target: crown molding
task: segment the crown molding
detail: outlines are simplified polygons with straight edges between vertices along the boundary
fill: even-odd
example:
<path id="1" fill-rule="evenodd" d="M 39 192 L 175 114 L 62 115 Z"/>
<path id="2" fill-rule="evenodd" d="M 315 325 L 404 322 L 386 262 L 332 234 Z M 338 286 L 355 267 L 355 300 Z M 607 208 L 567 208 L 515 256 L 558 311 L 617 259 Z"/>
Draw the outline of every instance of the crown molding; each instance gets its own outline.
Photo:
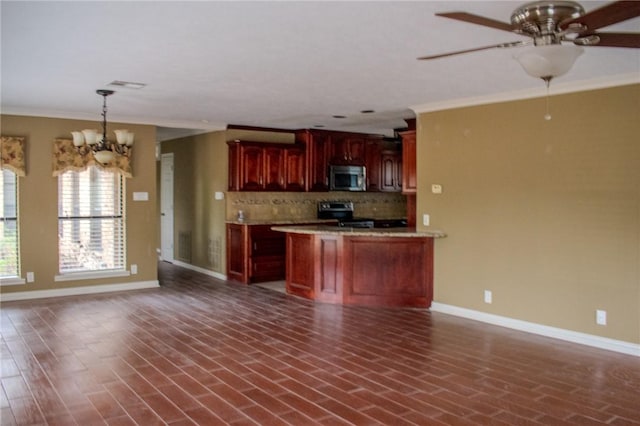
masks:
<path id="1" fill-rule="evenodd" d="M 227 123 L 199 122 L 195 122 L 187 120 L 160 120 L 142 116 L 131 116 L 127 117 L 109 114 L 109 124 L 115 123 L 137 125 L 147 125 L 159 127 L 188 129 L 203 132 L 221 131 L 227 129 Z M 83 113 L 63 111 L 47 110 L 35 110 L 30 108 L 10 107 L 2 106 L 2 115 L 11 115 L 50 118 L 72 120 L 78 120 L 100 122 L 101 118 L 94 113 Z"/>
<path id="2" fill-rule="evenodd" d="M 416 114 L 474 106 L 528 99 L 537 98 L 546 96 L 546 91 L 543 85 L 539 89 L 529 89 L 499 93 L 483 96 L 464 98 L 434 102 L 410 107 Z M 560 83 L 552 82 L 551 95 L 556 95 L 621 86 L 640 83 L 640 73 L 631 73 L 622 75 L 602 77 L 594 79 L 572 82 Z"/>

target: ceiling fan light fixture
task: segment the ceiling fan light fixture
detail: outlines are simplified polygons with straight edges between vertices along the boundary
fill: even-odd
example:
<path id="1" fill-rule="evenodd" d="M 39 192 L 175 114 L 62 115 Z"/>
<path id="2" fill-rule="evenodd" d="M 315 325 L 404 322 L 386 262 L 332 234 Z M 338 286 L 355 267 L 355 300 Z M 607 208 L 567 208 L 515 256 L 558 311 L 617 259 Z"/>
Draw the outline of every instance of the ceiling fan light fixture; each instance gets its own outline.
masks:
<path id="1" fill-rule="evenodd" d="M 569 71 L 577 59 L 583 52 L 583 48 L 575 45 L 568 45 L 555 44 L 551 45 L 537 46 L 525 50 L 514 56 L 528 74 L 536 78 L 548 79 L 557 77 L 563 75 Z"/>

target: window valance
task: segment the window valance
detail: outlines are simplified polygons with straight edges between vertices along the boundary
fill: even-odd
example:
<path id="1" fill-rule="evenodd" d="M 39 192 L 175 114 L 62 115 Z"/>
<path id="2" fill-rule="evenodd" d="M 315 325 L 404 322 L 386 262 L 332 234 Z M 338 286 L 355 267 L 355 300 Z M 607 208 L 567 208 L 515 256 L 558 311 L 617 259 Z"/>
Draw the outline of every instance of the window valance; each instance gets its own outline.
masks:
<path id="1" fill-rule="evenodd" d="M 21 137 L 8 137 L 2 136 L 0 139 L 0 169 L 6 168 L 14 172 L 18 176 L 26 176 L 25 145 L 25 140 Z"/>
<path id="2" fill-rule="evenodd" d="M 90 166 L 95 165 L 105 170 L 117 172 L 128 178 L 132 178 L 131 162 L 131 158 L 123 155 L 116 155 L 115 160 L 108 164 L 104 165 L 96 161 L 92 153 L 80 154 L 74 145 L 72 140 L 68 139 L 55 139 L 53 145 L 52 168 L 54 177 L 67 171 L 81 171 L 86 169 Z"/>

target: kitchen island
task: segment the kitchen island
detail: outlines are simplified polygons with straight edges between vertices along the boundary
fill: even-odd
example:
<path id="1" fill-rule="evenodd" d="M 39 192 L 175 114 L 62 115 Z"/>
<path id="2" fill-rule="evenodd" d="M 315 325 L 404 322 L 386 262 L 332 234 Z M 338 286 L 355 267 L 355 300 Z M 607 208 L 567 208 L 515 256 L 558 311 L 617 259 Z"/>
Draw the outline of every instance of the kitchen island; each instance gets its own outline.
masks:
<path id="1" fill-rule="evenodd" d="M 433 297 L 433 261 L 434 239 L 446 236 L 442 231 L 417 231 L 413 228 L 393 228 L 377 229 L 343 228 L 335 226 L 318 225 L 314 226 L 273 226 L 272 230 L 286 233 L 286 287 L 287 293 L 322 302 L 357 305 L 397 307 L 430 307 Z"/>

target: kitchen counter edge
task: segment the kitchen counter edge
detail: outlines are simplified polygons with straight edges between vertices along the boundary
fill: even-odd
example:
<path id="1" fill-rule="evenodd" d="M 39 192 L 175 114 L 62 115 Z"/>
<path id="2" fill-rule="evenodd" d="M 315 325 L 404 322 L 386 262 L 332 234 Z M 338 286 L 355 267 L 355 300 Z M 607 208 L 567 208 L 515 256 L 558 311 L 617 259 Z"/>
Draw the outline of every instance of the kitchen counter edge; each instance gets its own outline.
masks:
<path id="1" fill-rule="evenodd" d="M 318 219 L 314 220 L 306 219 L 298 220 L 292 219 L 294 220 L 245 220 L 241 221 L 235 220 L 229 220 L 225 221 L 226 224 L 245 225 L 264 225 L 285 226 L 283 225 L 292 226 L 310 224 L 315 224 L 322 223 L 333 224 L 337 223 L 337 219 Z"/>
<path id="2" fill-rule="evenodd" d="M 273 226 L 271 229 L 275 231 L 305 234 L 311 234 L 315 235 L 319 234 L 349 236 L 390 237 L 417 237 L 440 238 L 446 237 L 445 233 L 439 230 L 427 231 L 418 231 L 414 228 L 354 228 L 325 225 L 317 225 L 299 226 L 292 225 L 288 226 Z"/>

